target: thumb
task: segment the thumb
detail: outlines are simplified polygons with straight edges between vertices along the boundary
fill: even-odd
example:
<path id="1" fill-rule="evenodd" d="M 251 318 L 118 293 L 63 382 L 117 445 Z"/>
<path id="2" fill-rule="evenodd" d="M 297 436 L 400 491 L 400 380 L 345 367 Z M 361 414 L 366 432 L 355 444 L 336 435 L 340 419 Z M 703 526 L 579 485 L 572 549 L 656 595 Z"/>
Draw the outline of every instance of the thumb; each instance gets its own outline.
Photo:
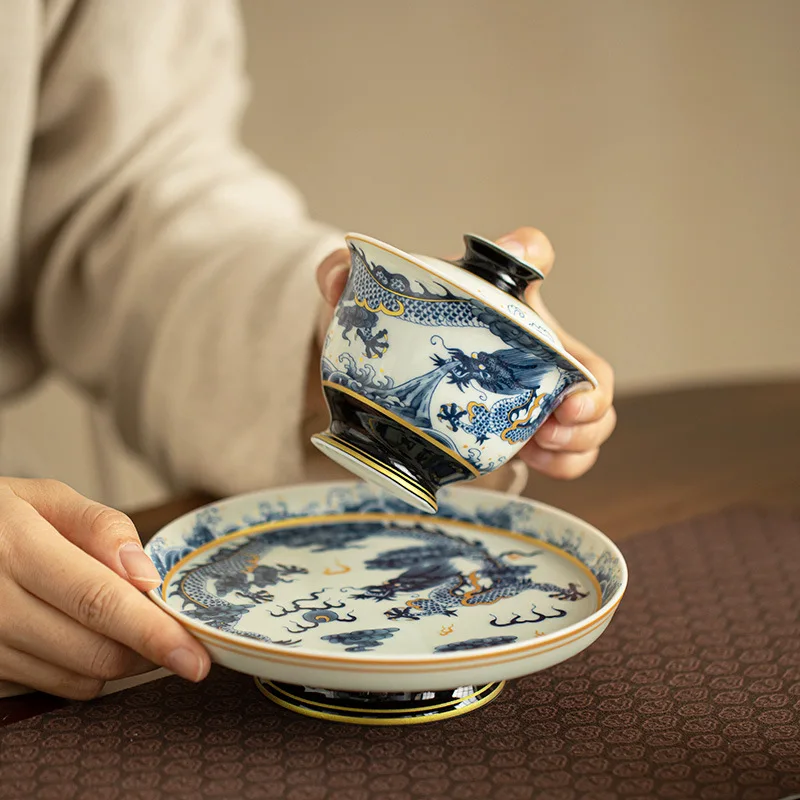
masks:
<path id="1" fill-rule="evenodd" d="M 121 512 L 88 499 L 65 484 L 51 480 L 11 480 L 8 485 L 19 498 L 26 502 L 64 537 L 142 591 L 147 591 L 161 584 L 161 578 L 153 563 L 144 552 L 137 531 L 131 520 Z"/>
<path id="2" fill-rule="evenodd" d="M 324 341 L 327 330 L 335 312 L 335 308 L 346 286 L 350 270 L 350 255 L 348 249 L 340 249 L 333 252 L 321 262 L 316 271 L 316 280 L 323 303 L 317 323 L 316 342 L 321 347 Z"/>
<path id="3" fill-rule="evenodd" d="M 347 249 L 339 249 L 324 259 L 318 267 L 316 273 L 316 278 L 319 290 L 326 304 L 332 307 L 337 304 L 346 285 L 350 266 L 350 255 Z"/>

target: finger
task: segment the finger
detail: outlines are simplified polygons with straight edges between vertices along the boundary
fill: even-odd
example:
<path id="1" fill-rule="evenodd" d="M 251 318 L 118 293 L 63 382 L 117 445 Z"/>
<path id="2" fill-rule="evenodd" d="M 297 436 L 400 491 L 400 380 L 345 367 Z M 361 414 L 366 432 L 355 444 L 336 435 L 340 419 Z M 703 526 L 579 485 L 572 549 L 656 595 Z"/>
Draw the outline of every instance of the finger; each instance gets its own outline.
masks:
<path id="1" fill-rule="evenodd" d="M 18 586 L 12 586 L 9 591 L 4 591 L 2 601 L 5 607 L 14 609 L 14 613 L 6 615 L 0 620 L 0 639 L 5 645 L 76 674 L 104 681 L 136 675 L 153 669 L 154 665 L 129 648 L 84 627 L 60 611 L 44 603 Z"/>
<path id="2" fill-rule="evenodd" d="M 546 278 L 552 270 L 555 262 L 555 252 L 552 244 L 546 235 L 540 230 L 530 227 L 522 227 L 498 239 L 496 243 L 518 258 L 538 268 Z M 526 303 L 533 306 L 537 302 L 540 289 L 543 281 L 538 280 L 530 284 L 525 294 Z"/>
<path id="3" fill-rule="evenodd" d="M 592 389 L 576 391 L 570 395 L 554 410 L 553 414 L 560 424 L 571 425 L 598 421 L 603 418 L 612 406 L 615 388 L 615 378 L 613 369 L 609 363 L 581 343 L 567 335 L 565 343 L 566 349 L 594 375 L 598 385 Z"/>
<path id="4" fill-rule="evenodd" d="M 515 256 L 537 267 L 546 277 L 551 271 L 555 262 L 555 252 L 552 244 L 546 235 L 541 231 L 532 227 L 521 227 L 499 238 L 496 243 Z"/>
<path id="5" fill-rule="evenodd" d="M 161 583 L 161 578 L 155 567 L 142 548 L 138 534 L 131 520 L 123 513 L 90 500 L 60 481 L 42 480 L 12 481 L 9 485 L 18 497 L 26 502 L 64 537 L 109 568 L 144 591 L 154 588 Z"/>
<path id="6" fill-rule="evenodd" d="M 16 583 L 46 603 L 62 611 L 85 627 L 128 646 L 149 661 L 162 666 L 192 681 L 199 681 L 207 674 L 210 664 L 208 653 L 179 623 L 157 607 L 134 587 L 63 537 L 28 505 L 18 503 L 12 507 L 0 505 L 0 539 L 15 530 L 18 545 L 6 560 L 6 566 Z"/>
<path id="7" fill-rule="evenodd" d="M 347 283 L 350 266 L 349 250 L 341 249 L 334 252 L 323 261 L 317 269 L 316 277 L 319 290 L 326 303 L 330 306 L 336 306 Z"/>
<path id="8" fill-rule="evenodd" d="M 87 700 L 97 697 L 104 687 L 104 681 L 80 675 L 26 653 L 20 652 L 6 646 L 0 646 L 0 679 L 14 682 L 27 688 L 74 700 Z"/>
<path id="9" fill-rule="evenodd" d="M 616 412 L 612 406 L 600 420 L 590 423 L 571 425 L 561 425 L 553 415 L 537 430 L 532 440 L 541 448 L 547 450 L 571 452 L 577 453 L 590 451 L 600 447 L 613 433 L 617 421 Z"/>
<path id="10" fill-rule="evenodd" d="M 572 453 L 554 452 L 540 448 L 535 442 L 531 443 L 520 451 L 519 457 L 533 469 L 552 478 L 560 480 L 570 480 L 580 477 L 593 467 L 600 453 L 597 449 L 584 453 Z"/>

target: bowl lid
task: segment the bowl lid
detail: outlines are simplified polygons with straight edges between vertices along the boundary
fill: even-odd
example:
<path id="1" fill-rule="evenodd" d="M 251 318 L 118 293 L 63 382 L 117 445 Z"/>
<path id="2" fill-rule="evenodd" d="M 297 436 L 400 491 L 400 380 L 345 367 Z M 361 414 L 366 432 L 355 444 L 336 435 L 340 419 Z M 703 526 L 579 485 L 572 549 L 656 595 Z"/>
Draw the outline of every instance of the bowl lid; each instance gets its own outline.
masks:
<path id="1" fill-rule="evenodd" d="M 501 288 L 490 280 L 492 274 L 485 274 L 490 267 L 484 264 L 482 269 L 467 270 L 463 265 L 464 259 L 454 262 L 425 255 L 412 254 L 367 235 L 351 232 L 344 237 L 349 245 L 365 244 L 404 260 L 429 273 L 448 285 L 448 289 L 454 289 L 488 307 L 525 333 L 527 341 L 534 340 L 556 355 L 570 367 L 580 372 L 593 389 L 598 386 L 598 381 L 588 368 L 568 352 L 556 334 L 535 310 L 509 291 Z M 467 244 L 467 258 L 476 253 L 480 256 L 492 256 L 496 265 L 502 258 L 525 285 L 544 278 L 542 272 L 532 265 L 528 264 L 489 240 L 472 234 L 467 234 L 464 239 Z M 575 383 L 573 390 L 581 385 Z"/>

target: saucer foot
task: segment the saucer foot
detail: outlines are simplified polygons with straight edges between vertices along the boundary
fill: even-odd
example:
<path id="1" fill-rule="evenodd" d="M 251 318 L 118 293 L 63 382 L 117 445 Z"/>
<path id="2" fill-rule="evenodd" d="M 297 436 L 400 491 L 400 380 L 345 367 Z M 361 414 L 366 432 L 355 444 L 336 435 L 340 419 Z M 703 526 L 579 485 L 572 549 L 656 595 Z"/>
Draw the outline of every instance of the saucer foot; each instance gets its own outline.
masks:
<path id="1" fill-rule="evenodd" d="M 294 685 L 255 678 L 256 686 L 269 699 L 276 704 L 300 714 L 328 721 L 362 725 L 385 726 L 419 724 L 453 718 L 474 711 L 495 699 L 503 689 L 506 681 L 494 682 L 479 686 L 464 686 L 453 690 L 403 693 L 376 693 L 335 691 Z"/>

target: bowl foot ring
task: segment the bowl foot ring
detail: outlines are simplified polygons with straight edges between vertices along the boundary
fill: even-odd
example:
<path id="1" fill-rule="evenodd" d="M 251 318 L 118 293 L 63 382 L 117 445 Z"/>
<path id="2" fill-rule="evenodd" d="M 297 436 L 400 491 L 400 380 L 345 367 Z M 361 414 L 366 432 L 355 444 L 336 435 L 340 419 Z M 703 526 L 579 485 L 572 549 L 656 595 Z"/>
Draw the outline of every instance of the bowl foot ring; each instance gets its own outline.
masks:
<path id="1" fill-rule="evenodd" d="M 383 726 L 419 724 L 453 718 L 476 710 L 494 700 L 505 686 L 505 681 L 494 682 L 483 685 L 463 686 L 453 690 L 399 693 L 378 693 L 335 691 L 294 685 L 255 678 L 256 685 L 263 695 L 278 705 L 302 715 L 335 722 L 363 725 Z"/>

